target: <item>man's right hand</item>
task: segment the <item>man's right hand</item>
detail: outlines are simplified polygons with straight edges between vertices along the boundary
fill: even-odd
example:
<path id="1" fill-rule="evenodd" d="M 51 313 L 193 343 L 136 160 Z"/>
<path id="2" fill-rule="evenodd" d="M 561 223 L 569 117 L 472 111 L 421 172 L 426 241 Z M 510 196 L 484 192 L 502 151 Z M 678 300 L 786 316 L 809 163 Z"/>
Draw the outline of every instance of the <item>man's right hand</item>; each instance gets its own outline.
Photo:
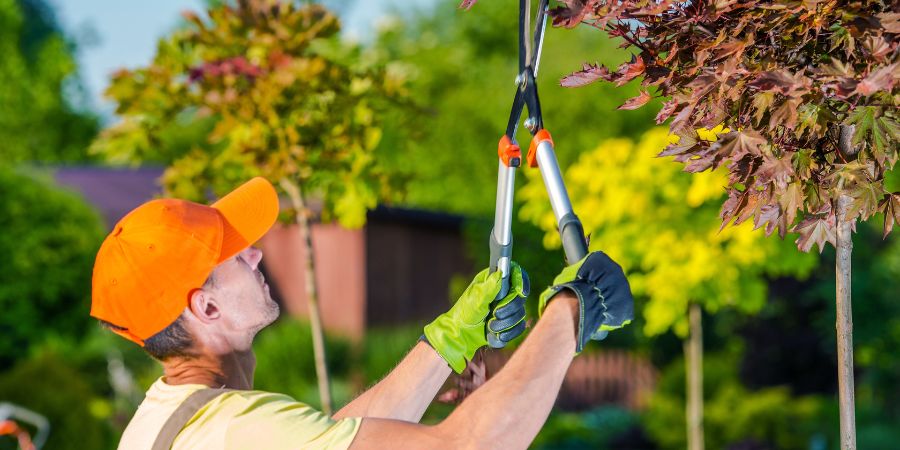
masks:
<path id="1" fill-rule="evenodd" d="M 539 312 L 542 314 L 548 303 L 559 292 L 564 289 L 569 289 L 578 297 L 580 314 L 576 338 L 576 353 L 580 353 L 588 340 L 601 340 L 606 337 L 609 331 L 618 329 L 632 322 L 634 314 L 633 297 L 627 280 L 621 267 L 603 252 L 596 251 L 574 264 L 565 268 L 554 280 L 553 285 L 541 294 L 539 302 Z"/>

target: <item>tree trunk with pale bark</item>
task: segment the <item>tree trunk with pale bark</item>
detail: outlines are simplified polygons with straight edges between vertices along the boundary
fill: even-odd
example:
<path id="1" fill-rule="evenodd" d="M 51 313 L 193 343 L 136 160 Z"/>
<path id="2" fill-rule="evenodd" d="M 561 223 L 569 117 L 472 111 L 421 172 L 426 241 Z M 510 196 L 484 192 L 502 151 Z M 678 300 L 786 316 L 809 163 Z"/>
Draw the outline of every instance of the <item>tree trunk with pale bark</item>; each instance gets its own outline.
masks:
<path id="1" fill-rule="evenodd" d="M 839 396 L 840 436 L 840 449 L 845 450 L 856 450 L 856 442 L 853 343 L 852 335 L 853 331 L 851 293 L 852 220 L 846 220 L 853 201 L 849 196 L 840 195 L 837 202 L 836 224 L 836 320 Z M 839 145 L 844 157 L 852 157 L 859 150 L 853 147 L 851 137 L 855 131 L 855 126 L 841 126 Z"/>
<path id="2" fill-rule="evenodd" d="M 315 363 L 322 412 L 330 416 L 333 410 L 331 396 L 330 383 L 326 361 L 326 354 L 323 330 L 318 306 L 317 289 L 311 230 L 304 199 L 299 187 L 288 180 L 282 180 L 280 184 L 282 188 L 288 195 L 295 210 L 298 232 L 305 247 L 305 258 L 304 271 L 305 283 L 311 328 Z"/>
<path id="3" fill-rule="evenodd" d="M 703 411 L 703 347 L 701 306 L 692 302 L 689 306 L 689 330 L 690 334 L 687 341 L 683 343 L 686 362 L 686 388 L 687 392 L 686 411 L 687 436 L 688 450 L 704 450 Z"/>

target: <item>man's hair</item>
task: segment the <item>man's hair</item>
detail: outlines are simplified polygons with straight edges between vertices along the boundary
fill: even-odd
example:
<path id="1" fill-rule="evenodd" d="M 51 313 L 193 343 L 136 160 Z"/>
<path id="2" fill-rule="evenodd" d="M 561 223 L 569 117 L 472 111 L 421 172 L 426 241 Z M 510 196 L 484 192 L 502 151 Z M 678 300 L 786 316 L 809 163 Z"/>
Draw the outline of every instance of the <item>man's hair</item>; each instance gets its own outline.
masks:
<path id="1" fill-rule="evenodd" d="M 190 333 L 185 326 L 184 312 L 176 320 L 161 331 L 144 340 L 144 345 L 143 349 L 154 358 L 160 361 L 165 361 L 174 357 L 182 357 L 189 358 L 193 356 L 192 350 L 193 340 Z M 98 319 L 102 326 L 114 330 L 123 331 L 127 329 L 103 320 Z M 211 288 L 215 287 L 216 281 L 212 272 L 205 282 L 202 288 Z"/>

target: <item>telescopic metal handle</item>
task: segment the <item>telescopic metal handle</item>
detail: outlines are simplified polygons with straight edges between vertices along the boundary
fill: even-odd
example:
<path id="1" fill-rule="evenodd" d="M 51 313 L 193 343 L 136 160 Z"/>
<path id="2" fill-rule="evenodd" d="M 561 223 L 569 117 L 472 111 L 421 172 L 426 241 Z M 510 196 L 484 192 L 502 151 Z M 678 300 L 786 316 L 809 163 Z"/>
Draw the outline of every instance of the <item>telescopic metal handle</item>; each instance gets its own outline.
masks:
<path id="1" fill-rule="evenodd" d="M 498 166 L 498 177 L 494 224 L 489 238 L 490 258 L 489 271 L 492 273 L 500 269 L 502 275 L 500 291 L 494 301 L 502 299 L 508 294 L 510 287 L 510 268 L 512 248 L 512 215 L 516 165 L 509 166 L 500 158 Z M 502 341 L 491 339 L 489 335 L 488 344 L 494 348 L 501 348 L 506 345 Z M 490 309 L 492 314 L 495 306 L 492 304 Z"/>
<path id="2" fill-rule="evenodd" d="M 534 137 L 528 157 L 529 161 L 534 161 L 539 168 L 547 191 L 556 220 L 567 262 L 572 265 L 587 255 L 587 244 L 581 222 L 574 212 L 561 173 L 555 153 L 552 141 L 547 131 L 543 130 Z"/>

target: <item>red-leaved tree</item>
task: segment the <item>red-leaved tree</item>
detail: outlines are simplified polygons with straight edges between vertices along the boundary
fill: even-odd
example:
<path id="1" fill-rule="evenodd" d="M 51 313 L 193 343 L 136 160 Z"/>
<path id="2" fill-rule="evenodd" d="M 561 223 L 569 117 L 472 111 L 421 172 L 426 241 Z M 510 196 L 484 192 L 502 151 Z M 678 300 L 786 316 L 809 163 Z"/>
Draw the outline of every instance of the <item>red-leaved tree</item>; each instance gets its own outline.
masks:
<path id="1" fill-rule="evenodd" d="M 885 176 L 897 164 L 900 133 L 898 118 L 900 63 L 900 4 L 881 1 L 837 1 L 811 0 L 783 2 L 748 0 L 675 1 L 671 0 L 566 0 L 552 11 L 555 26 L 592 26 L 624 41 L 621 46 L 635 50 L 634 56 L 614 70 L 592 63 L 561 80 L 562 86 L 575 87 L 601 80 L 621 85 L 638 78 L 646 90 L 620 107 L 625 110 L 640 107 L 652 98 L 651 91 L 667 99 L 656 117 L 659 124 L 671 119 L 671 131 L 681 138 L 660 153 L 684 164 L 687 172 L 700 172 L 726 165 L 729 172 L 728 197 L 721 209 L 722 227 L 752 219 L 755 226 L 784 237 L 787 232 L 798 233 L 797 244 L 802 252 L 829 242 L 837 248 L 837 318 L 841 441 L 842 449 L 855 449 L 852 334 L 850 279 L 851 230 L 857 222 L 883 212 L 885 237 L 900 218 L 900 193 L 885 190 Z M 729 130 L 715 141 L 699 139 L 696 130 L 722 124 Z"/>

